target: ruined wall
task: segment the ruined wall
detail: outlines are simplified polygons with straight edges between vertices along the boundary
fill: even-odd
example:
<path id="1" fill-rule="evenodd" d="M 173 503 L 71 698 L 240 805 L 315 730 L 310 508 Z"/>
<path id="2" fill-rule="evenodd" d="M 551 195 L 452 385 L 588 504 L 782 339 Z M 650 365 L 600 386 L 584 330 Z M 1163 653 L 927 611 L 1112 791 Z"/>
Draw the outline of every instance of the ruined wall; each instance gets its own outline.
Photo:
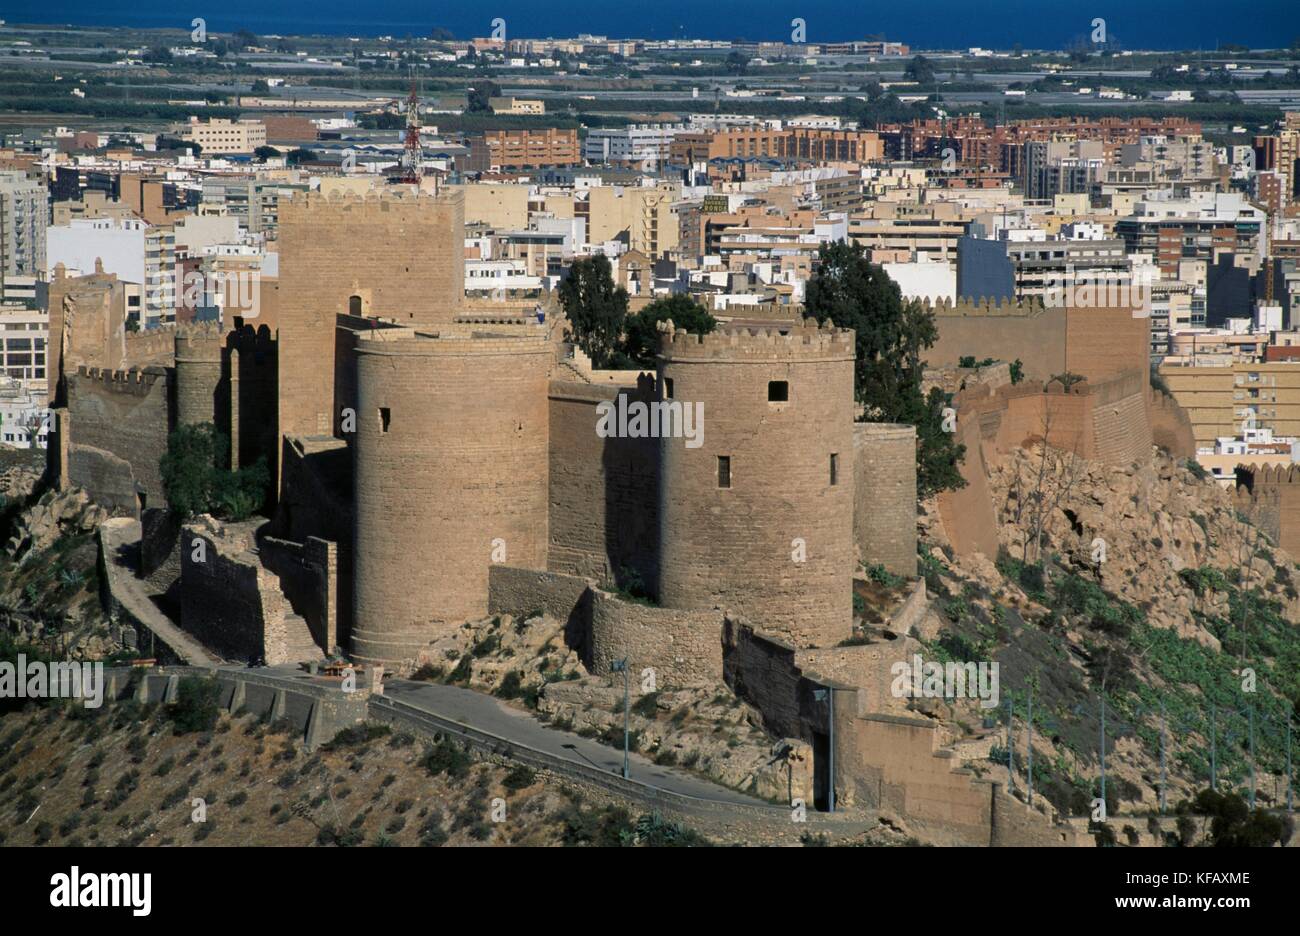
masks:
<path id="1" fill-rule="evenodd" d="M 867 566 L 879 564 L 893 574 L 915 577 L 917 559 L 916 546 L 917 536 L 916 431 L 914 426 L 876 423 L 857 423 L 854 427 L 854 536 L 861 562 Z"/>
<path id="2" fill-rule="evenodd" d="M 691 611 L 654 607 L 624 600 L 598 589 L 592 589 L 589 667 L 595 675 L 608 675 L 611 661 L 627 659 L 632 681 L 640 683 L 647 668 L 654 669 L 655 684 L 662 690 L 720 683 L 723 675 L 722 646 L 724 615 L 719 610 Z"/>
<path id="3" fill-rule="evenodd" d="M 854 496 L 854 347 L 852 330 L 820 329 L 810 324 L 788 329 L 723 329 L 702 337 L 679 330 L 663 337 L 659 374 L 661 392 L 684 406 L 704 403 L 702 445 L 690 449 L 683 438 L 661 439 L 659 600 L 664 607 L 729 610 L 801 646 L 834 644 L 849 636 L 852 624 L 851 581 L 856 562 L 853 529 Z M 729 459 L 729 486 L 723 486 L 721 458 Z"/>
<path id="4" fill-rule="evenodd" d="M 251 531 L 234 528 L 235 536 L 220 536 L 212 526 L 201 520 L 184 526 L 181 537 L 182 627 L 209 648 L 230 659 L 240 661 L 262 656 L 268 664 L 287 662 L 285 616 L 292 610 L 270 571 L 263 567 L 256 554 L 249 551 Z"/>
<path id="5" fill-rule="evenodd" d="M 813 701 L 812 690 L 821 687 L 805 677 L 796 661 L 797 649 L 777 636 L 758 633 L 749 623 L 729 619 L 725 622 L 723 632 L 723 662 L 724 680 L 737 696 L 755 707 L 761 714 L 765 728 L 778 737 L 797 738 L 811 743 L 816 733 L 827 734 L 829 726 L 827 706 Z"/>
<path id="6" fill-rule="evenodd" d="M 280 589 L 291 605 L 305 620 L 317 645 L 330 650 L 338 646 L 339 570 L 337 544 L 312 536 L 302 543 L 263 536 L 258 542 L 262 564 L 278 577 Z"/>
<path id="7" fill-rule="evenodd" d="M 142 506 L 166 506 L 158 462 L 166 450 L 170 413 L 167 370 L 153 366 L 142 371 L 112 372 L 82 367 L 68 379 L 68 413 L 61 425 L 67 430 L 67 482 L 85 488 L 94 500 L 108 508 L 137 516 Z"/>
<path id="8" fill-rule="evenodd" d="M 547 565 L 548 419 L 547 389 L 552 350 L 545 337 L 503 336 L 474 332 L 472 337 L 426 335 L 416 331 L 392 329 L 366 333 L 357 348 L 358 412 L 355 450 L 354 625 L 351 650 L 359 659 L 397 663 L 414 659 L 421 646 L 453 631 L 462 622 L 487 615 L 489 566 L 494 557 L 509 564 L 541 569 Z"/>
<path id="9" fill-rule="evenodd" d="M 336 315 L 349 313 L 351 296 L 359 297 L 362 315 L 391 318 L 406 323 L 451 322 L 463 299 L 463 199 L 458 193 L 431 197 L 386 193 L 367 197 L 303 195 L 281 202 L 279 222 L 280 274 L 278 284 L 280 433 L 298 435 L 329 434 L 336 421 L 333 375 Z"/>
<path id="10" fill-rule="evenodd" d="M 658 523 L 658 440 L 650 438 L 601 438 L 597 433 L 597 404 L 605 400 L 617 404 L 620 394 L 631 400 L 647 400 L 653 397 L 653 381 L 641 389 L 552 380 L 549 391 L 550 450 L 549 455 L 550 512 L 547 569 L 602 581 L 616 581 L 626 588 L 633 573 L 653 593 L 657 583 Z"/>

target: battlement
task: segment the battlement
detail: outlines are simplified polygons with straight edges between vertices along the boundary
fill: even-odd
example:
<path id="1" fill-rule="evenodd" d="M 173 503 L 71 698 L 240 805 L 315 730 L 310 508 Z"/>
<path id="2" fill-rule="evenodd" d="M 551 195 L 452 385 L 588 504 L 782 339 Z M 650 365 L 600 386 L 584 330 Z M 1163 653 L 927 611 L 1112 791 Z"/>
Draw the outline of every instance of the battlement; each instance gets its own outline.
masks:
<path id="1" fill-rule="evenodd" d="M 387 328 L 358 333 L 355 353 L 406 356 L 488 355 L 499 354 L 552 354 L 552 349 L 541 326 L 533 326 L 532 334 L 513 331 L 506 333 L 493 333 L 474 328 L 450 326 L 433 331 L 426 328 Z"/>
<path id="2" fill-rule="evenodd" d="M 177 327 L 174 331 L 174 344 L 176 357 L 208 359 L 219 358 L 224 338 L 224 330 L 218 323 L 212 322 L 188 323 Z"/>
<path id="3" fill-rule="evenodd" d="M 978 300 L 959 299 L 955 301 L 944 299 L 935 301 L 925 300 L 924 305 L 938 317 L 978 316 L 995 317 L 1036 317 L 1047 310 L 1040 298 L 1031 297 L 1012 301 L 993 301 L 986 298 Z"/>
<path id="4" fill-rule="evenodd" d="M 1242 483 L 1251 491 L 1263 487 L 1273 487 L 1292 484 L 1300 485 L 1300 465 L 1270 465 L 1242 464 L 1237 467 L 1239 490 Z"/>
<path id="5" fill-rule="evenodd" d="M 389 189 L 369 191 L 362 193 L 332 191 L 328 195 L 317 192 L 296 192 L 280 202 L 280 220 L 310 211 L 314 215 L 325 213 L 344 215 L 355 219 L 357 214 L 379 216 L 388 214 L 459 206 L 463 201 L 463 194 L 456 190 L 446 190 L 436 195 L 396 187 Z"/>
<path id="6" fill-rule="evenodd" d="M 110 392 L 129 393 L 142 395 L 150 392 L 156 382 L 167 378 L 167 371 L 165 367 L 153 366 L 123 370 L 78 365 L 77 375 L 78 381 L 92 381 Z"/>
<path id="7" fill-rule="evenodd" d="M 855 336 L 853 330 L 830 326 L 822 327 L 810 318 L 792 326 L 775 325 L 768 327 L 722 326 L 710 334 L 698 335 L 677 327 L 669 320 L 660 324 L 661 353 L 667 359 L 676 361 L 697 360 L 730 360 L 745 361 L 852 359 L 855 354 Z"/>

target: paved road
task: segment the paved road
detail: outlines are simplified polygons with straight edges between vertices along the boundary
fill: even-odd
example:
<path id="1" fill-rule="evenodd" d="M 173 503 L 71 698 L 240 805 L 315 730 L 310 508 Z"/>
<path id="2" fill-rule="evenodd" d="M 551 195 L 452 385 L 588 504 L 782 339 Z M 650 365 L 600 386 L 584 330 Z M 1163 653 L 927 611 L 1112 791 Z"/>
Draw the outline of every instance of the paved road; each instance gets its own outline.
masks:
<path id="1" fill-rule="evenodd" d="M 388 678 L 384 683 L 384 696 L 495 735 L 509 742 L 532 748 L 562 759 L 591 766 L 615 774 L 622 774 L 622 751 L 566 731 L 549 728 L 528 714 L 509 707 L 491 696 L 458 687 Z M 716 802 L 781 809 L 763 800 L 723 787 L 683 770 L 656 765 L 634 752 L 629 763 L 631 779 L 670 792 Z"/>

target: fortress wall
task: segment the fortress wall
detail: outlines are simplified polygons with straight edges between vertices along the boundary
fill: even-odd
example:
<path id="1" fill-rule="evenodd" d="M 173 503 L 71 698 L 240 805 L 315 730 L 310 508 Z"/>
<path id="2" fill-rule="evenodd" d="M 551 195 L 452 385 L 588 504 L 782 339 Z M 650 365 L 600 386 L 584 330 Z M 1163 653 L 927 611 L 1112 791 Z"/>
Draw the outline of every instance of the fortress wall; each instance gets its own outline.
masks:
<path id="1" fill-rule="evenodd" d="M 596 675 L 609 675 L 611 661 L 627 659 L 632 681 L 642 681 L 647 668 L 654 670 L 655 685 L 662 689 L 717 685 L 723 677 L 722 640 L 724 616 L 719 610 L 691 611 L 654 607 L 624 600 L 598 589 L 591 589 L 590 669 Z"/>
<path id="2" fill-rule="evenodd" d="M 1251 517 L 1252 521 L 1280 547 L 1293 555 L 1300 553 L 1300 469 L 1291 466 L 1238 467 L 1235 497 L 1239 510 Z"/>
<path id="3" fill-rule="evenodd" d="M 291 609 L 272 573 L 263 567 L 256 554 L 246 551 L 247 543 L 217 535 L 202 520 L 184 525 L 181 537 L 182 627 L 208 647 L 227 658 L 244 661 L 261 655 L 268 664 L 285 662 L 285 616 Z M 203 543 L 200 562 L 195 549 L 197 542 Z"/>
<path id="4" fill-rule="evenodd" d="M 159 462 L 166 449 L 170 415 L 168 371 L 153 366 L 142 371 L 112 372 L 82 367 L 68 379 L 68 415 L 64 423 L 68 436 L 68 482 L 86 489 L 93 499 L 111 509 L 138 516 L 140 505 L 135 492 L 143 492 L 147 506 L 165 506 Z"/>
<path id="5" fill-rule="evenodd" d="M 336 315 L 349 313 L 351 295 L 360 296 L 364 316 L 380 316 L 411 323 L 451 322 L 464 298 L 463 229 L 463 198 L 458 194 L 398 197 L 394 192 L 362 198 L 306 195 L 281 202 L 279 225 L 280 271 L 277 302 L 282 352 L 279 361 L 280 433 L 298 435 L 330 434 L 337 418 L 333 378 Z"/>
<path id="6" fill-rule="evenodd" d="M 1030 303 L 998 305 L 961 302 L 954 305 L 939 303 L 934 306 L 938 336 L 936 344 L 924 352 L 923 358 L 933 367 L 956 367 L 963 356 L 974 356 L 978 361 L 988 357 L 1009 362 L 1021 359 L 1026 376 L 1046 379 L 1066 370 L 1066 310 L 1062 308 L 1045 309 Z"/>
<path id="7" fill-rule="evenodd" d="M 540 611 L 558 620 L 569 621 L 586 602 L 588 582 L 582 578 L 550 572 L 494 564 L 489 567 L 489 614 L 509 614 L 519 617 Z"/>
<path id="8" fill-rule="evenodd" d="M 488 614 L 488 569 L 493 560 L 540 570 L 546 566 L 549 432 L 546 388 L 552 351 L 543 337 L 436 338 L 416 331 L 391 329 L 370 332 L 359 342 L 357 354 L 358 398 L 355 455 L 354 623 L 351 650 L 362 660 L 400 665 L 415 658 L 421 646 L 453 631 L 459 624 Z"/>
<path id="9" fill-rule="evenodd" d="M 1168 396 L 1149 387 L 1147 412 L 1151 422 L 1151 428 L 1154 444 L 1166 449 L 1176 458 L 1194 458 L 1196 453 L 1196 444 L 1193 427 L 1187 413 L 1172 396 Z"/>
<path id="10" fill-rule="evenodd" d="M 1129 374 L 1094 388 L 1091 395 L 1093 452 L 1091 457 L 1109 465 L 1147 464 L 1150 460 L 1153 441 L 1151 425 L 1148 418 L 1146 385 L 1141 374 Z"/>
<path id="11" fill-rule="evenodd" d="M 961 474 L 967 485 L 955 491 L 944 491 L 937 496 L 937 508 L 948 538 L 956 552 L 965 555 L 978 551 L 993 560 L 997 554 L 997 518 L 988 484 L 988 471 L 984 459 L 978 420 L 963 419 L 958 415 L 957 442 L 966 446 L 965 458 L 960 467 Z"/>
<path id="12" fill-rule="evenodd" d="M 337 544 L 311 536 L 303 543 L 263 536 L 258 542 L 261 562 L 278 577 L 280 589 L 291 605 L 306 621 L 313 639 L 319 647 L 331 649 L 338 646 L 339 560 Z"/>
<path id="13" fill-rule="evenodd" d="M 980 846 L 991 843 L 993 785 L 952 770 L 959 762 L 939 755 L 935 726 L 920 719 L 870 714 L 859 717 L 838 708 L 836 722 L 840 758 L 836 768 L 837 786 L 844 785 L 843 803 L 901 816 L 910 829 L 924 830 L 926 838 L 939 844 Z"/>
<path id="14" fill-rule="evenodd" d="M 247 326 L 226 335 L 223 368 L 228 380 L 228 391 L 218 399 L 219 413 L 218 426 L 228 425 L 232 452 L 237 467 L 248 467 L 264 457 L 269 468 L 275 467 L 279 450 L 279 438 L 277 434 L 278 343 L 264 323 L 255 328 Z"/>
<path id="15" fill-rule="evenodd" d="M 849 636 L 852 625 L 851 583 L 856 561 L 854 538 L 854 351 L 852 330 L 819 329 L 812 323 L 792 329 L 724 329 L 702 337 L 680 330 L 663 336 L 659 387 L 684 405 L 704 404 L 702 445 L 691 449 L 681 437 L 661 440 L 659 600 L 663 606 L 701 610 L 715 608 L 738 614 L 802 647 L 834 644 Z M 723 486 L 720 458 L 729 458 L 730 486 Z M 787 400 L 772 400 L 773 387 L 783 384 Z"/>
<path id="16" fill-rule="evenodd" d="M 879 564 L 892 574 L 915 577 L 917 564 L 916 485 L 916 431 L 914 426 L 876 423 L 856 423 L 854 427 L 854 536 L 861 562 L 867 566 Z"/>
<path id="17" fill-rule="evenodd" d="M 648 389 L 551 381 L 549 392 L 550 450 L 549 543 L 546 567 L 553 571 L 610 582 L 632 570 L 652 592 L 657 578 L 655 564 L 658 547 L 658 439 L 649 438 L 601 438 L 597 433 L 597 404 L 605 400 L 617 404 L 620 394 L 630 401 L 653 399 L 653 392 Z"/>
<path id="18" fill-rule="evenodd" d="M 1145 384 L 1150 367 L 1150 317 L 1143 315 L 1135 315 L 1132 309 L 1118 308 L 1067 308 L 1066 351 L 1066 369 L 1087 378 L 1090 383 L 1097 384 L 1108 378 L 1128 373 L 1142 375 Z"/>

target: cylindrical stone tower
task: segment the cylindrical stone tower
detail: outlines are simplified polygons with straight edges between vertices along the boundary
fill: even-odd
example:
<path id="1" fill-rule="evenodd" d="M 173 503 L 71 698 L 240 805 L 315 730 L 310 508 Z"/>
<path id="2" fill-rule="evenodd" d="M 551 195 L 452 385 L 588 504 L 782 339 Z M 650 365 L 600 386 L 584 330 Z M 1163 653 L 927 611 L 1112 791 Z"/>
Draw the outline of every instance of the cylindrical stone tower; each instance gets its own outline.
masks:
<path id="1" fill-rule="evenodd" d="M 403 667 L 426 643 L 447 635 L 463 622 L 487 615 L 488 567 L 493 562 L 545 569 L 548 525 L 548 378 L 552 352 L 543 335 L 494 335 L 476 330 L 457 337 L 449 327 L 436 336 L 411 329 L 380 329 L 364 334 L 357 343 L 357 396 L 355 460 L 354 618 L 352 650 L 356 659 Z"/>
<path id="2" fill-rule="evenodd" d="M 177 426 L 218 421 L 216 398 L 222 375 L 222 337 L 220 328 L 214 324 L 185 326 L 177 330 L 174 339 L 176 387 L 176 410 Z"/>
<path id="3" fill-rule="evenodd" d="M 702 403 L 702 443 L 694 447 L 684 438 L 661 438 L 659 598 L 663 606 L 688 609 L 723 608 L 744 617 L 762 631 L 779 635 L 801 647 L 832 645 L 851 635 L 854 558 L 854 333 L 848 329 L 819 328 L 809 319 L 802 326 L 724 329 L 702 337 L 679 330 L 663 334 L 659 372 L 660 396 L 686 407 Z"/>

